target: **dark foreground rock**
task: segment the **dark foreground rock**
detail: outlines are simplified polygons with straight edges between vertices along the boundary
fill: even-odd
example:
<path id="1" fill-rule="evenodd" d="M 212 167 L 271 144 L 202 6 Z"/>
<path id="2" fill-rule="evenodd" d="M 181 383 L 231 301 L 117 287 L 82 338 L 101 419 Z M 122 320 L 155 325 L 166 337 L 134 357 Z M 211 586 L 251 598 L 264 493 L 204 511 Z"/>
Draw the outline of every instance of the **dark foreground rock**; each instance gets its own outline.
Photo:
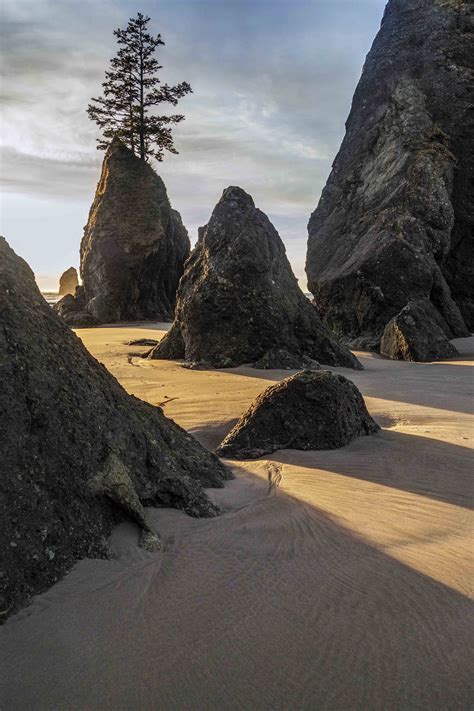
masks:
<path id="1" fill-rule="evenodd" d="M 448 339 L 469 334 L 465 324 L 474 329 L 474 83 L 474 27 L 471 2 L 459 0 L 389 0 L 380 30 L 366 61 L 354 98 L 345 137 L 321 199 L 309 222 L 307 269 L 310 288 L 321 316 L 337 334 L 352 339 L 362 336 L 380 337 L 386 324 L 409 302 L 428 298 L 438 315 L 436 319 Z"/>
<path id="2" fill-rule="evenodd" d="M 218 456 L 240 459 L 256 458 L 282 449 L 318 450 L 339 448 L 349 443 L 357 437 L 376 433 L 380 429 L 368 412 L 361 394 L 354 384 L 341 375 L 326 371 L 315 372 L 302 371 L 270 387 L 259 396 L 226 437 L 217 451 Z"/>
<path id="3" fill-rule="evenodd" d="M 107 555 L 106 538 L 115 524 L 126 517 L 136 520 L 142 532 L 142 543 L 148 548 L 157 546 L 156 532 L 149 530 L 142 506 L 163 506 L 179 508 L 193 516 L 214 516 L 217 510 L 203 492 L 203 487 L 219 487 L 230 474 L 214 454 L 207 451 L 191 436 L 164 415 L 161 410 L 128 395 L 111 374 L 89 354 L 78 337 L 59 319 L 40 294 L 28 265 L 13 252 L 2 237 L 0 244 L 0 571 L 1 620 L 27 602 L 32 594 L 43 591 L 65 573 L 78 558 Z"/>
<path id="4" fill-rule="evenodd" d="M 441 324 L 437 320 L 437 313 L 432 304 L 427 300 L 415 302 L 411 302 L 395 317 L 385 326 L 380 345 L 380 353 L 385 356 L 394 359 L 412 361 L 430 361 L 448 358 L 459 355 L 457 350 L 446 337 Z"/>
<path id="5" fill-rule="evenodd" d="M 119 139 L 113 139 L 105 155 L 100 178 L 81 244 L 81 276 L 84 289 L 84 299 L 75 310 L 89 312 L 99 323 L 141 320 L 172 320 L 174 313 L 177 287 L 190 249 L 189 237 L 178 212 L 171 208 L 164 183 L 151 166 L 137 158 Z M 67 310 L 63 308 L 62 316 L 69 324 L 74 317 L 74 304 L 70 303 Z"/>
<path id="6" fill-rule="evenodd" d="M 61 276 L 59 282 L 59 289 L 58 293 L 62 296 L 69 294 L 74 295 L 76 288 L 79 284 L 78 276 L 77 271 L 74 267 L 69 267 Z"/>
<path id="7" fill-rule="evenodd" d="M 200 229 L 198 242 L 188 261 L 179 288 L 175 320 L 171 329 L 150 355 L 151 358 L 176 359 L 208 364 L 213 367 L 230 367 L 257 361 L 269 350 L 284 349 L 295 356 L 305 356 L 330 365 L 359 368 L 360 364 L 347 348 L 339 344 L 321 321 L 315 309 L 299 288 L 288 261 L 282 241 L 267 217 L 256 208 L 251 197 L 238 187 L 230 187 L 225 190 L 206 227 Z"/>

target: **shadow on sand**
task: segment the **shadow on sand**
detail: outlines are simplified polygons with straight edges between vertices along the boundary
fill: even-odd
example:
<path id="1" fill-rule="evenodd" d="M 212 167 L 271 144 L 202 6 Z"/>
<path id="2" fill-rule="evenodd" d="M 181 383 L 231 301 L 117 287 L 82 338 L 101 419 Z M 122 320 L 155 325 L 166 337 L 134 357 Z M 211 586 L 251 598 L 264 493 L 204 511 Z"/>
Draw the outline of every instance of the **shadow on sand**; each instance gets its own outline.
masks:
<path id="1" fill-rule="evenodd" d="M 470 448 L 429 438 L 391 430 L 383 430 L 377 434 L 360 438 L 340 449 L 318 451 L 280 450 L 261 459 L 312 469 L 332 472 L 337 474 L 380 484 L 466 508 L 472 509 L 474 488 L 472 482 L 472 472 L 474 468 L 474 453 Z M 189 430 L 207 448 L 215 450 L 238 420 L 234 418 L 222 424 Z"/>
<path id="2" fill-rule="evenodd" d="M 385 709 L 469 709 L 471 702 L 472 660 L 470 656 L 473 606 L 468 598 L 391 557 L 342 526 L 322 510 L 263 483 L 247 502 L 214 519 L 196 520 L 169 510 L 148 510 L 165 543 L 165 553 L 149 554 L 143 562 L 127 567 L 127 560 L 95 562 L 87 576 L 89 561 L 82 562 L 58 585 L 34 601 L 28 612 L 10 619 L 2 630 L 2 698 L 6 708 L 167 708 L 217 709 Z M 245 481 L 231 483 L 214 497 L 229 502 Z M 107 584 L 96 585 L 97 565 L 110 570 Z"/>

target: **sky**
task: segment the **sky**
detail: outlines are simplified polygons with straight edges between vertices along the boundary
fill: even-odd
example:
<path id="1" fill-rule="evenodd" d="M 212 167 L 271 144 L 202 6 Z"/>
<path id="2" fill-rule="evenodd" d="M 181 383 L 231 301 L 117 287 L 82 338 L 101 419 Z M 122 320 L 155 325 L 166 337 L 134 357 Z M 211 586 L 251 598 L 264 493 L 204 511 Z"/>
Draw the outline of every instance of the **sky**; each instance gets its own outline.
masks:
<path id="1" fill-rule="evenodd" d="M 251 194 L 257 206 L 267 214 L 284 240 L 289 259 L 303 289 L 307 288 L 304 272 L 308 220 L 317 203 L 344 133 L 344 125 L 365 58 L 380 25 L 386 0 L 139 0 L 40 0 L 1 0 L 2 118 L 0 134 L 1 234 L 31 266 L 42 290 L 56 290 L 60 273 L 70 266 L 79 267 L 79 245 L 100 172 L 102 152 L 96 150 L 97 127 L 85 113 L 90 97 L 100 95 L 104 73 L 117 48 L 113 30 L 127 25 L 128 18 L 140 11 L 152 17 L 148 28 L 154 34 L 160 32 L 165 42 L 157 55 L 163 67 L 159 76 L 166 83 L 189 81 L 194 92 L 181 100 L 177 109 L 187 118 L 173 130 L 178 153 L 153 166 L 165 181 L 172 206 L 180 212 L 194 244 L 199 226 L 206 223 L 225 186 L 238 185 Z"/>

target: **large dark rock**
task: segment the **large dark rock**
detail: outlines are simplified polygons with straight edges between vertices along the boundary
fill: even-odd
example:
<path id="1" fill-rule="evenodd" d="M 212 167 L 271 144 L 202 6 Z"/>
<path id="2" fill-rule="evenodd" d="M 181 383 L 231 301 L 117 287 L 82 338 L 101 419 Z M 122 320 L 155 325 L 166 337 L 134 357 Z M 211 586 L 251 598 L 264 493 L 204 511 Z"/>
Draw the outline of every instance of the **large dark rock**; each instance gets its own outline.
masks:
<path id="1" fill-rule="evenodd" d="M 386 325 L 381 339 L 380 348 L 381 354 L 393 359 L 412 361 L 430 361 L 443 359 L 459 355 L 457 349 L 450 343 L 445 334 L 437 312 L 429 300 L 421 300 L 416 302 L 411 302 L 396 316 Z"/>
<path id="2" fill-rule="evenodd" d="M 384 327 L 408 302 L 428 298 L 437 312 L 447 338 L 468 335 L 465 323 L 474 328 L 474 81 L 474 26 L 469 3 L 461 0 L 389 0 L 380 30 L 367 58 L 346 126 L 346 134 L 318 206 L 309 222 L 307 269 L 309 286 L 321 316 L 335 332 L 348 338 L 381 336 Z"/>
<path id="3" fill-rule="evenodd" d="M 263 392 L 243 415 L 221 444 L 217 452 L 220 456 L 239 459 L 254 458 L 282 449 L 318 450 L 339 448 L 349 443 L 357 437 L 377 432 L 379 428 L 368 412 L 361 394 L 354 384 L 341 375 L 326 371 L 302 371 L 279 382 Z"/>
<path id="4" fill-rule="evenodd" d="M 33 274 L 26 263 L 14 254 L 2 237 L 0 243 L 0 608 L 2 618 L 58 579 L 80 557 L 106 555 L 106 537 L 116 522 L 129 516 L 140 525 L 144 546 L 157 545 L 156 535 L 146 524 L 142 506 L 169 506 L 181 509 L 193 516 L 213 516 L 217 512 L 204 493 L 203 487 L 219 487 L 230 475 L 215 455 L 207 451 L 191 436 L 164 415 L 161 410 L 128 395 L 111 374 L 89 354 L 78 337 L 68 328 L 47 304 L 36 287 Z"/>
<path id="5" fill-rule="evenodd" d="M 85 308 L 99 323 L 140 320 L 172 320 L 174 313 L 177 287 L 190 249 L 189 237 L 178 213 L 171 208 L 164 183 L 149 165 L 138 158 L 118 139 L 113 139 L 105 155 L 100 178 L 81 244 L 81 277 L 84 288 Z M 68 309 L 62 316 L 70 324 L 73 309 Z M 75 310 L 83 311 L 82 305 Z"/>
<path id="6" fill-rule="evenodd" d="M 315 309 L 299 288 L 287 259 L 284 246 L 278 234 L 266 216 L 256 208 L 251 197 L 238 187 L 230 187 L 225 190 L 206 227 L 200 229 L 198 242 L 188 261 L 179 288 L 175 319 L 171 329 L 149 357 L 155 358 L 176 359 L 204 363 L 213 367 L 227 367 L 258 361 L 268 350 L 283 349 L 294 355 L 304 355 L 327 364 L 356 368 L 361 365 L 346 347 L 340 345 L 322 324 Z"/>
<path id="7" fill-rule="evenodd" d="M 73 267 L 69 267 L 61 276 L 59 282 L 59 295 L 62 296 L 69 294 L 74 295 L 76 288 L 79 284 L 77 270 Z"/>

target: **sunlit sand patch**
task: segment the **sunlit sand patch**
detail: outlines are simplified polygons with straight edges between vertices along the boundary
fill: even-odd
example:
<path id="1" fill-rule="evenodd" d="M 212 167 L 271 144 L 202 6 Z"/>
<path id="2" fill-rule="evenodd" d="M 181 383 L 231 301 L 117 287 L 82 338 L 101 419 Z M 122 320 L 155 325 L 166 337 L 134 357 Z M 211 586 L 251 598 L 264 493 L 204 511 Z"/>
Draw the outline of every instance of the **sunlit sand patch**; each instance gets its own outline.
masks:
<path id="1" fill-rule="evenodd" d="M 282 464 L 279 490 L 327 512 L 364 540 L 409 566 L 465 594 L 469 591 L 472 566 L 470 539 L 474 521 L 467 507 L 469 486 L 467 476 L 472 458 L 473 417 L 469 412 L 468 395 L 472 385 L 455 366 L 473 364 L 461 354 L 460 359 L 431 365 L 388 361 L 376 355 L 357 352 L 366 369 L 360 373 L 337 369 L 355 382 L 365 396 L 368 409 L 386 431 L 380 435 L 361 439 L 341 450 L 330 452 L 279 452 L 269 459 Z M 77 332 L 92 352 L 108 366 L 128 391 L 154 404 L 163 404 L 166 414 L 193 433 L 207 446 L 214 449 L 256 396 L 275 381 L 287 375 L 285 371 L 260 371 L 247 367 L 216 371 L 190 371 L 173 362 L 143 360 L 139 356 L 143 348 L 137 347 L 134 362 L 139 368 L 130 368 L 124 355 L 131 350 L 126 341 L 136 338 L 159 338 L 167 329 L 167 324 L 139 324 L 99 329 L 84 329 Z M 266 460 L 239 463 L 240 471 L 263 480 L 268 474 Z M 472 352 L 474 339 L 458 339 L 467 353 Z"/>
<path id="2" fill-rule="evenodd" d="M 362 478 L 362 474 L 347 477 L 334 471 L 326 471 L 316 466 L 309 467 L 297 461 L 311 458 L 307 454 L 287 450 L 279 456 L 274 454 L 274 459 L 279 459 L 283 467 L 280 487 L 281 491 L 328 513 L 344 527 L 361 537 L 365 542 L 378 548 L 401 562 L 466 595 L 472 595 L 472 573 L 474 562 L 474 552 L 471 545 L 474 526 L 474 513 L 466 508 Z M 241 462 L 243 468 L 251 472 L 254 466 L 253 462 Z M 349 444 L 345 459 L 350 462 L 352 449 Z M 353 459 L 357 459 L 357 452 L 352 452 Z M 361 467 L 360 459 L 356 462 Z"/>

